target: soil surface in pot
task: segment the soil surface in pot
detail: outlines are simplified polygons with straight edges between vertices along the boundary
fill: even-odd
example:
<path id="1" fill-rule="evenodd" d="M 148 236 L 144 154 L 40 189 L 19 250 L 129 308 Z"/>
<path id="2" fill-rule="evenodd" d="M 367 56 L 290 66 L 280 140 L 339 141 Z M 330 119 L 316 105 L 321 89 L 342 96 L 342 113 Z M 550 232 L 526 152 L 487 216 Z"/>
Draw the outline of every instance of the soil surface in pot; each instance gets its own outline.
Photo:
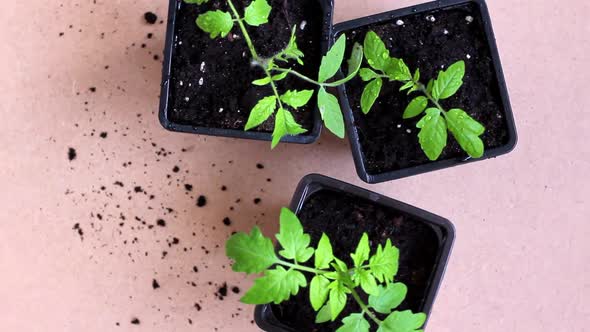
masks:
<path id="1" fill-rule="evenodd" d="M 363 233 L 368 232 L 372 254 L 379 244 L 384 244 L 388 238 L 400 251 L 399 271 L 395 281 L 404 282 L 408 287 L 408 296 L 399 309 L 403 310 L 408 309 L 418 312 L 423 310 L 423 303 L 433 276 L 440 243 L 436 233 L 431 226 L 397 210 L 378 205 L 373 202 L 344 193 L 328 190 L 322 190 L 310 196 L 299 213 L 300 218 L 307 233 L 311 235 L 313 246 L 317 245 L 323 232 L 330 237 L 335 256 L 352 266 L 352 261 L 349 254 L 355 250 Z M 323 332 L 334 331 L 341 326 L 341 319 L 352 313 L 360 312 L 360 306 L 350 297 L 345 309 L 337 321 L 332 323 L 314 324 L 316 314 L 309 302 L 308 288 L 306 288 L 290 300 L 279 305 L 273 306 L 273 312 L 282 323 L 299 331 Z M 372 324 L 372 331 L 376 331 L 376 325 Z"/>
<path id="2" fill-rule="evenodd" d="M 262 87 L 253 86 L 250 82 L 266 76 L 260 68 L 252 66 L 250 52 L 237 24 L 226 38 L 210 39 L 209 35 L 198 28 L 195 22 L 199 14 L 212 10 L 230 11 L 224 2 L 213 1 L 202 5 L 189 5 L 182 2 L 177 13 L 174 39 L 169 108 L 169 119 L 175 123 L 203 127 L 243 130 L 251 110 L 260 98 L 273 94 L 270 86 Z M 285 47 L 289 41 L 293 25 L 297 27 L 297 44 L 305 54 L 303 67 L 295 64 L 294 68 L 312 77 L 316 76 L 322 54 L 321 50 L 323 23 L 322 9 L 318 0 L 269 0 L 272 10 L 269 23 L 256 27 L 246 26 L 260 56 L 267 57 L 277 53 Z M 303 107 L 298 110 L 291 110 L 297 122 L 310 131 L 313 127 L 314 117 L 313 107 Z M 316 89 L 313 86 L 291 76 L 278 83 L 280 93 L 289 89 Z M 275 121 L 269 120 L 255 131 L 272 132 Z M 240 13 L 244 13 L 244 7 L 251 1 L 233 1 Z"/>
<path id="3" fill-rule="evenodd" d="M 395 18 L 389 21 L 370 25 L 346 32 L 350 46 L 355 42 L 363 43 L 367 31 L 373 30 L 383 39 L 392 56 L 404 59 L 412 71 L 420 69 L 423 83 L 427 83 L 430 78 L 436 78 L 439 70 L 447 67 L 456 61 L 464 60 L 466 64 L 466 73 L 463 85 L 456 95 L 440 102 L 445 109 L 461 108 L 486 127 L 486 131 L 482 138 L 487 150 L 508 144 L 508 129 L 502 100 L 482 19 L 476 4 L 464 4 L 434 11 Z M 358 77 L 345 85 L 365 161 L 365 167 L 368 173 L 374 175 L 425 164 L 430 162 L 419 146 L 416 124 L 420 118 L 406 120 L 402 118 L 403 111 L 412 99 L 420 94 L 414 93 L 409 96 L 404 92 L 399 92 L 400 82 L 385 82 L 380 96 L 368 116 L 363 114 L 360 107 L 360 101 L 365 83 Z M 468 157 L 449 132 L 448 144 L 439 160 Z"/>

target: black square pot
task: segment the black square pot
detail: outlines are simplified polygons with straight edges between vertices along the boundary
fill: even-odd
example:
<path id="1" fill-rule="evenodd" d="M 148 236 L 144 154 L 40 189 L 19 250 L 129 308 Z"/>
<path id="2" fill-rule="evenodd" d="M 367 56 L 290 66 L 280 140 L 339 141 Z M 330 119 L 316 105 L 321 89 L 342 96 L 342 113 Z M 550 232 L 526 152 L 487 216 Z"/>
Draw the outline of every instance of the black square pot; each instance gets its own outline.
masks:
<path id="1" fill-rule="evenodd" d="M 481 122 L 487 127 L 492 124 L 502 135 L 498 137 L 486 138 L 487 133 L 482 137 L 487 148 L 482 158 L 476 159 L 471 158 L 461 151 L 450 134 L 449 144 L 438 161 L 428 161 L 422 153 L 418 158 L 414 157 L 402 162 L 402 151 L 394 145 L 405 146 L 413 145 L 419 149 L 415 123 L 400 119 L 405 107 L 400 109 L 373 109 L 368 115 L 364 115 L 360 109 L 360 102 L 351 101 L 352 85 L 356 84 L 354 94 L 359 95 L 358 91 L 360 77 L 339 88 L 340 99 L 347 125 L 347 129 L 357 172 L 360 178 L 367 183 L 379 183 L 495 157 L 508 153 L 513 150 L 517 142 L 517 135 L 512 111 L 488 10 L 484 0 L 440 0 L 345 22 L 334 26 L 334 37 L 346 32 L 348 38 L 353 31 L 362 31 L 396 25 L 401 29 L 413 29 L 413 40 L 425 35 L 436 36 L 435 26 L 418 31 L 413 25 L 403 26 L 404 22 L 430 19 L 436 20 L 436 15 L 461 11 L 463 24 L 469 15 L 473 20 L 471 26 L 473 38 L 466 41 L 452 40 L 448 47 L 455 47 L 462 42 L 474 44 L 464 45 L 482 55 L 472 59 L 466 54 L 467 74 L 480 75 L 474 67 L 483 62 L 490 74 L 485 84 L 480 80 L 481 89 L 488 89 L 493 92 L 492 102 L 494 102 L 493 113 L 488 111 L 489 123 Z M 407 126 L 408 135 L 403 132 L 392 134 L 396 137 L 404 137 L 404 141 L 388 141 L 389 151 L 387 157 L 382 149 L 373 149 L 367 138 L 369 125 L 362 124 L 370 122 L 371 130 L 378 128 L 380 135 L 388 131 L 399 130 L 400 126 Z M 399 112 L 395 117 L 366 120 L 365 116 L 378 116 L 372 112 Z M 403 56 L 404 60 L 411 63 L 425 63 L 424 59 Z M 382 88 L 397 91 L 400 86 L 387 83 Z M 403 49 L 405 45 L 393 45 L 392 56 Z M 407 103 L 404 92 L 395 92 L 400 95 L 398 104 Z M 447 45 L 430 45 L 434 54 Z M 445 155 L 451 144 L 456 151 Z M 382 37 L 387 44 L 391 35 Z M 370 162 L 367 153 L 368 149 L 372 149 Z M 428 48 L 430 44 L 425 43 L 419 49 Z M 444 63 L 442 59 L 437 59 L 437 65 Z M 484 110 L 480 103 L 475 107 Z M 424 76 L 424 67 L 420 66 Z M 470 109 L 465 109 L 468 114 Z"/>
<path id="2" fill-rule="evenodd" d="M 343 237 L 335 237 L 329 233 L 337 229 L 345 229 L 349 238 L 355 237 L 358 242 L 363 232 L 396 234 L 391 240 L 396 247 L 400 248 L 400 272 L 395 280 L 408 284 L 408 296 L 399 310 L 409 309 L 415 312 L 423 312 L 429 315 L 442 280 L 455 238 L 455 229 L 449 221 L 441 217 L 382 195 L 328 177 L 312 174 L 302 179 L 294 195 L 290 207 L 299 217 L 306 231 L 312 235 L 312 243 L 317 243 L 318 234 L 309 231 L 311 227 L 321 228 L 319 218 L 313 217 L 311 210 L 320 211 L 321 219 L 334 219 L 334 224 L 320 230 L 329 235 L 336 252 Z M 299 315 L 307 315 L 310 310 L 314 320 L 313 308 L 307 308 L 292 297 L 288 302 L 296 301 L 286 307 L 271 305 L 255 306 L 255 321 L 260 328 L 268 332 L 297 332 L 287 321 L 295 321 L 306 320 Z M 304 288 L 298 295 L 302 301 L 308 301 L 308 289 Z M 297 317 L 284 318 L 290 313 L 296 313 Z M 363 222 L 356 222 L 352 216 L 360 217 Z M 361 210 L 351 210 L 354 204 Z M 346 316 L 342 315 L 336 324 L 340 324 L 340 320 Z M 415 240 L 404 241 L 410 237 Z"/>
<path id="3" fill-rule="evenodd" d="M 272 141 L 272 133 L 268 132 L 246 131 L 242 129 L 230 129 L 207 127 L 200 127 L 177 123 L 171 120 L 170 115 L 172 101 L 172 78 L 176 69 L 173 64 L 173 60 L 176 54 L 177 43 L 175 40 L 177 34 L 179 13 L 185 6 L 196 6 L 194 5 L 186 4 L 181 0 L 170 0 L 167 27 L 163 66 L 159 112 L 159 119 L 162 126 L 171 131 L 204 135 L 236 138 L 268 141 Z M 323 17 L 323 26 L 321 36 L 320 47 L 322 55 L 326 53 L 331 44 L 333 9 L 333 0 L 317 0 L 323 10 L 317 14 Z M 286 136 L 280 142 L 292 143 L 309 144 L 314 142 L 319 138 L 322 127 L 321 115 L 316 107 L 313 117 L 313 128 L 305 134 L 294 136 Z M 196 33 L 205 33 L 199 31 L 195 23 L 194 28 Z M 250 81 L 244 81 L 244 84 L 251 85 Z M 237 77 L 233 79 L 241 79 Z"/>

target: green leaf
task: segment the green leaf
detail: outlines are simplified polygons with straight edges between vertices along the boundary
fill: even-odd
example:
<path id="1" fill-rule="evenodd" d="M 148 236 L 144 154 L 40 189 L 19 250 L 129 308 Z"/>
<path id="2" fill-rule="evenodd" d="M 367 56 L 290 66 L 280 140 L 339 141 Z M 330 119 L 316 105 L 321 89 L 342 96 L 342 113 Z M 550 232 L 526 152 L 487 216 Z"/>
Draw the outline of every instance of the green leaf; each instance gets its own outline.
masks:
<path id="1" fill-rule="evenodd" d="M 278 261 L 271 239 L 264 236 L 256 225 L 249 234 L 242 232 L 232 235 L 226 243 L 226 255 L 235 261 L 231 269 L 236 272 L 255 273 L 259 273 L 264 271 Z"/>
<path id="2" fill-rule="evenodd" d="M 315 323 L 319 324 L 327 322 L 331 320 L 331 307 L 329 301 L 320 309 L 321 310 L 317 313 Z"/>
<path id="3" fill-rule="evenodd" d="M 311 240 L 310 235 L 304 233 L 303 228 L 298 218 L 293 212 L 286 208 L 282 208 L 280 216 L 280 232 L 275 236 L 283 248 L 279 253 L 282 256 L 287 259 L 292 259 L 299 263 L 303 263 L 310 259 L 314 252 L 314 249 L 309 246 Z"/>
<path id="4" fill-rule="evenodd" d="M 275 148 L 283 137 L 287 135 L 296 135 L 301 134 L 306 132 L 307 130 L 303 128 L 298 124 L 295 121 L 292 114 L 288 111 L 282 108 L 280 108 L 277 112 L 275 119 L 275 127 L 272 135 L 272 139 L 271 148 Z"/>
<path id="5" fill-rule="evenodd" d="M 342 311 L 345 307 L 347 299 L 347 293 L 350 292 L 342 283 L 338 281 L 334 281 L 329 285 L 330 291 L 329 297 L 331 320 L 335 321 L 338 316 Z"/>
<path id="6" fill-rule="evenodd" d="M 357 43 L 355 43 L 352 50 L 351 57 L 348 61 L 348 73 L 346 77 L 342 79 L 336 81 L 331 84 L 335 85 L 340 85 L 345 83 L 353 79 L 357 75 L 362 64 L 363 56 L 363 49 L 361 45 Z"/>
<path id="7" fill-rule="evenodd" d="M 408 310 L 406 311 L 396 311 L 390 314 L 383 322 L 377 331 L 378 332 L 416 332 L 420 331 L 419 328 L 423 326 L 426 320 L 426 315 L 423 313 L 414 314 Z"/>
<path id="8" fill-rule="evenodd" d="M 389 58 L 387 62 L 386 66 L 383 71 L 388 75 L 391 80 L 399 81 L 403 82 L 412 81 L 413 77 L 409 68 L 402 59 L 393 58 Z"/>
<path id="9" fill-rule="evenodd" d="M 348 268 L 346 264 L 341 260 L 336 257 L 334 257 L 334 262 L 336 263 L 332 263 L 332 265 L 337 271 L 344 272 L 348 271 Z"/>
<path id="10" fill-rule="evenodd" d="M 354 253 L 350 255 L 353 260 L 355 268 L 356 267 L 361 267 L 365 261 L 369 259 L 370 251 L 368 234 L 364 233 L 361 238 L 358 245 L 357 246 L 355 253 Z"/>
<path id="11" fill-rule="evenodd" d="M 403 85 L 400 89 L 399 91 L 403 91 L 411 88 L 414 87 L 415 83 L 413 81 L 409 81 Z"/>
<path id="12" fill-rule="evenodd" d="M 281 101 L 292 107 L 296 109 L 303 106 L 307 104 L 313 95 L 314 91 L 312 90 L 304 90 L 300 91 L 294 90 L 289 90 L 281 96 Z"/>
<path id="13" fill-rule="evenodd" d="M 408 106 L 405 110 L 403 114 L 403 119 L 407 119 L 415 117 L 419 115 L 425 110 L 428 105 L 428 100 L 427 98 L 423 96 L 419 96 L 412 100 Z"/>
<path id="14" fill-rule="evenodd" d="M 319 82 L 322 83 L 333 77 L 337 72 L 341 65 L 343 61 L 346 44 L 346 37 L 343 33 L 336 42 L 322 59 L 319 72 Z"/>
<path id="15" fill-rule="evenodd" d="M 196 21 L 199 28 L 206 32 L 210 34 L 210 38 L 214 39 L 218 36 L 225 37 L 231 30 L 233 26 L 233 22 L 232 17 L 229 13 L 218 10 L 214 11 L 209 11 L 203 14 L 199 15 Z"/>
<path id="16" fill-rule="evenodd" d="M 431 79 L 427 85 L 426 91 L 427 89 L 428 94 L 432 95 L 432 91 L 434 84 L 434 79 Z"/>
<path id="17" fill-rule="evenodd" d="M 432 97 L 436 100 L 449 98 L 455 94 L 463 84 L 463 78 L 465 74 L 465 65 L 464 61 L 458 61 L 452 65 L 445 71 L 440 71 L 438 77 L 434 84 L 432 90 Z"/>
<path id="18" fill-rule="evenodd" d="M 307 281 L 304 275 L 300 272 L 296 270 L 286 270 L 281 266 L 279 266 L 275 269 L 266 271 L 264 276 L 256 279 L 253 286 L 241 299 L 242 302 L 248 304 L 264 304 L 273 303 L 278 304 L 289 299 L 291 295 L 296 295 L 299 291 L 299 287 L 307 287 Z"/>
<path id="19" fill-rule="evenodd" d="M 289 59 L 293 59 L 297 61 L 300 65 L 304 64 L 301 58 L 303 58 L 304 54 L 298 47 L 296 40 L 296 26 L 294 26 L 291 35 L 290 40 L 286 48 L 277 55 L 275 59 L 285 62 L 289 61 Z"/>
<path id="20" fill-rule="evenodd" d="M 265 78 L 258 79 L 252 82 L 252 84 L 258 86 L 262 86 L 270 84 L 271 80 L 271 78 L 267 77 L 263 77 Z"/>
<path id="21" fill-rule="evenodd" d="M 368 294 L 375 294 L 379 291 L 377 283 L 375 277 L 368 270 L 356 268 L 354 273 L 353 278 L 357 286 L 360 285 L 364 292 Z"/>
<path id="22" fill-rule="evenodd" d="M 379 74 L 368 68 L 362 68 L 361 70 L 360 68 L 359 74 L 362 80 L 366 82 L 371 80 L 379 77 Z"/>
<path id="23" fill-rule="evenodd" d="M 318 106 L 323 120 L 327 128 L 335 135 L 340 138 L 344 138 L 345 134 L 345 130 L 344 121 L 340 106 L 337 98 L 333 95 L 327 92 L 324 87 L 321 87 L 318 94 Z"/>
<path id="24" fill-rule="evenodd" d="M 210 0 L 184 0 L 185 3 L 191 4 L 195 4 L 195 3 L 199 5 L 204 4 L 202 3 L 206 3 Z"/>
<path id="25" fill-rule="evenodd" d="M 419 141 L 422 149 L 431 161 L 437 160 L 441 154 L 447 143 L 447 127 L 445 119 L 441 115 L 440 109 L 434 108 L 430 108 L 426 110 L 426 115 L 418 122 L 416 126 L 421 129 L 418 135 Z"/>
<path id="26" fill-rule="evenodd" d="M 372 273 L 380 283 L 387 282 L 392 282 L 398 270 L 399 250 L 391 244 L 391 240 L 387 239 L 385 246 L 379 245 L 375 254 L 370 258 L 369 263 L 370 269 Z"/>
<path id="27" fill-rule="evenodd" d="M 254 0 L 245 10 L 245 14 L 244 19 L 249 25 L 254 26 L 259 26 L 263 24 L 268 23 L 268 19 L 272 8 L 267 2 L 266 0 Z"/>
<path id="28" fill-rule="evenodd" d="M 361 109 L 364 114 L 368 114 L 379 96 L 381 91 L 383 82 L 381 78 L 377 78 L 367 84 L 363 91 L 361 98 Z"/>
<path id="29" fill-rule="evenodd" d="M 332 246 L 328 237 L 326 234 L 322 234 L 322 236 L 318 244 L 317 248 L 315 252 L 314 260 L 314 264 L 316 269 L 324 269 L 329 268 L 330 264 L 334 259 Z"/>
<path id="30" fill-rule="evenodd" d="M 343 319 L 342 321 L 344 325 L 337 329 L 336 332 L 369 332 L 370 326 L 369 322 L 364 318 L 364 313 L 360 313 L 356 314 L 352 314 Z"/>
<path id="31" fill-rule="evenodd" d="M 420 71 L 418 68 L 415 72 L 414 76 L 413 77 L 413 81 L 415 82 L 419 82 L 421 75 Z"/>
<path id="32" fill-rule="evenodd" d="M 467 114 L 466 112 L 461 109 L 452 109 L 446 113 L 447 124 L 449 129 L 464 151 L 466 151 L 472 158 L 479 158 L 483 156 L 484 152 L 484 144 L 480 137 L 485 131 L 485 127 Z"/>
<path id="33" fill-rule="evenodd" d="M 310 284 L 309 295 L 310 293 L 310 302 L 313 308 L 317 311 L 322 308 L 327 299 L 330 290 L 327 286 L 331 283 L 328 279 L 321 275 L 316 275 L 312 280 Z"/>
<path id="34" fill-rule="evenodd" d="M 246 131 L 258 126 L 267 120 L 276 110 L 277 100 L 275 96 L 269 96 L 262 99 L 255 105 L 250 114 L 245 128 Z"/>
<path id="35" fill-rule="evenodd" d="M 386 287 L 378 286 L 378 290 L 376 293 L 369 296 L 369 305 L 376 311 L 382 314 L 388 314 L 402 303 L 406 296 L 408 290 L 406 285 L 402 283 L 389 283 Z"/>
<path id="36" fill-rule="evenodd" d="M 280 81 L 284 79 L 288 76 L 289 73 L 288 72 L 285 72 L 272 76 L 272 80 L 275 81 Z"/>
<path id="37" fill-rule="evenodd" d="M 373 31 L 369 31 L 366 35 L 364 41 L 364 50 L 365 56 L 369 65 L 376 70 L 385 71 L 385 68 L 388 67 L 390 59 L 390 54 L 381 38 Z"/>

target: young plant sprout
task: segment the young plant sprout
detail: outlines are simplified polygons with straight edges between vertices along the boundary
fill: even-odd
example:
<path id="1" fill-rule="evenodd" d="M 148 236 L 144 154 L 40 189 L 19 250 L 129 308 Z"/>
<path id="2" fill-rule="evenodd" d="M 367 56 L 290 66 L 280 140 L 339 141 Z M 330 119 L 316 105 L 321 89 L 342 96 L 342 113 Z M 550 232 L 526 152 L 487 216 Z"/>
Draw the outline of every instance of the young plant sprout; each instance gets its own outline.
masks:
<path id="1" fill-rule="evenodd" d="M 408 310 L 402 311 L 394 311 L 405 299 L 407 292 L 407 286 L 394 280 L 398 270 L 399 251 L 388 239 L 384 246 L 380 244 L 371 256 L 368 234 L 363 235 L 354 253 L 350 254 L 349 265 L 333 255 L 332 245 L 328 236 L 324 233 L 315 248 L 310 247 L 311 236 L 305 233 L 297 216 L 287 208 L 282 208 L 280 216 L 280 231 L 276 238 L 283 249 L 276 254 L 271 239 L 263 236 L 259 228 L 255 226 L 250 234 L 238 233 L 232 236 L 226 244 L 226 255 L 235 261 L 232 266 L 234 272 L 257 273 L 265 273 L 255 281 L 253 287 L 241 298 L 242 302 L 249 304 L 278 304 L 299 293 L 302 287 L 309 287 L 309 298 L 311 305 L 317 313 L 316 323 L 335 321 L 343 310 L 350 295 L 358 304 L 362 312 L 352 314 L 342 319 L 343 324 L 336 332 L 368 332 L 371 327 L 370 321 L 377 326 L 377 332 L 419 332 L 426 319 L 426 315 L 422 313 L 415 314 Z M 368 302 L 364 301 L 359 292 L 361 290 L 368 295 Z"/>
<path id="2" fill-rule="evenodd" d="M 261 57 L 258 53 L 246 28 L 246 24 L 252 26 L 259 26 L 268 22 L 272 8 L 266 0 L 253 0 L 245 9 L 242 17 L 231 0 L 225 0 L 232 13 L 219 10 L 211 11 L 199 15 L 196 22 L 198 27 L 209 34 L 211 38 L 224 37 L 232 30 L 236 21 L 250 51 L 253 65 L 260 67 L 266 76 L 251 83 L 258 86 L 270 85 L 274 94 L 261 98 L 251 111 L 244 130 L 249 130 L 262 124 L 275 114 L 275 123 L 271 147 L 274 148 L 285 135 L 297 135 L 307 132 L 302 126 L 296 122 L 289 108 L 297 109 L 308 104 L 314 94 L 314 90 L 290 90 L 280 93 L 275 82 L 285 79 L 290 74 L 320 87 L 317 98 L 317 104 L 326 127 L 338 137 L 343 138 L 345 133 L 344 122 L 338 100 L 335 96 L 327 92 L 326 88 L 340 85 L 350 80 L 356 76 L 362 63 L 363 55 L 362 46 L 358 44 L 354 46 L 349 64 L 349 75 L 343 79 L 332 82 L 327 82 L 334 78 L 342 64 L 346 45 L 346 38 L 342 35 L 322 59 L 317 80 L 308 77 L 290 68 L 282 66 L 292 61 L 303 64 L 304 53 L 299 49 L 296 40 L 296 26 L 293 27 L 291 37 L 286 47 L 278 53 L 267 58 Z M 183 0 L 187 3 L 195 3 L 199 5 L 212 0 Z"/>
<path id="3" fill-rule="evenodd" d="M 453 64 L 445 71 L 440 71 L 437 79 L 431 79 L 427 85 L 420 83 L 420 72 L 419 68 L 413 74 L 403 60 L 392 57 L 380 37 L 374 31 L 368 31 L 364 41 L 364 50 L 367 61 L 371 68 L 362 68 L 359 73 L 363 81 L 370 81 L 366 86 L 361 97 L 361 110 L 366 114 L 370 111 L 380 94 L 384 79 L 403 83 L 400 91 L 408 90 L 408 94 L 419 91 L 422 95 L 413 99 L 403 113 L 403 119 L 413 118 L 425 113 L 416 126 L 420 129 L 418 137 L 422 149 L 428 158 L 433 161 L 438 159 L 447 144 L 447 129 L 455 138 L 461 147 L 470 157 L 479 158 L 483 156 L 484 150 L 484 144 L 480 137 L 485 131 L 485 127 L 471 117 L 463 109 L 453 108 L 448 111 L 443 108 L 440 102 L 454 95 L 462 87 L 465 70 L 465 64 L 462 60 Z"/>

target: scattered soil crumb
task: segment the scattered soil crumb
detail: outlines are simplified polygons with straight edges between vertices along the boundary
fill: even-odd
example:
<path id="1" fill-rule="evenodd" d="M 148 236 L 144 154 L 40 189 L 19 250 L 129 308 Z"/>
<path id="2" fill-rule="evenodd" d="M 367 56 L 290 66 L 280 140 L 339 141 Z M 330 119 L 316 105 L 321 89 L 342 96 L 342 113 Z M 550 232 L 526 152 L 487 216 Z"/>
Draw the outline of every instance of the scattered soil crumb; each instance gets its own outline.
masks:
<path id="1" fill-rule="evenodd" d="M 152 284 L 153 289 L 157 289 L 160 288 L 160 285 L 156 279 L 153 279 Z"/>
<path id="2" fill-rule="evenodd" d="M 205 196 L 204 195 L 200 195 L 197 200 L 197 204 L 195 204 L 199 207 L 203 207 L 207 204 L 207 200 Z"/>
<path id="3" fill-rule="evenodd" d="M 77 151 L 75 149 L 70 147 L 69 149 L 68 147 L 68 160 L 71 161 L 75 160 L 77 156 Z"/>
<path id="4" fill-rule="evenodd" d="M 157 22 L 158 18 L 158 16 L 154 13 L 150 11 L 144 14 L 144 18 L 147 23 L 150 24 L 154 24 Z"/>
<path id="5" fill-rule="evenodd" d="M 140 320 L 138 318 L 134 318 L 131 320 L 131 324 L 138 325 L 140 324 Z"/>
<path id="6" fill-rule="evenodd" d="M 232 223 L 231 219 L 229 217 L 225 217 L 223 220 L 223 224 L 227 226 L 230 226 Z"/>

